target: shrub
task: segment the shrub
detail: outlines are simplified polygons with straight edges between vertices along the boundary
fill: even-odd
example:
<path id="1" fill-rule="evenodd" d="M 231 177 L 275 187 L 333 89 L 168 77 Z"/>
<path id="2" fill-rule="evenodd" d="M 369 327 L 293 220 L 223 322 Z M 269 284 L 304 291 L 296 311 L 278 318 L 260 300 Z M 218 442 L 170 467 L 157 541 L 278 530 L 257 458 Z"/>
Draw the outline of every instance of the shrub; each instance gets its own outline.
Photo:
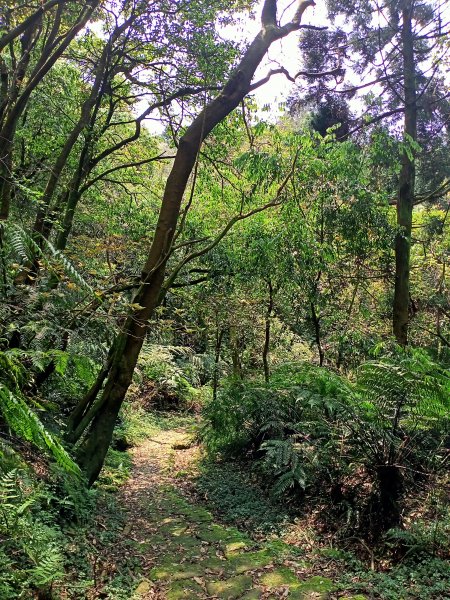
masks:
<path id="1" fill-rule="evenodd" d="M 248 456 L 256 459 L 276 494 L 281 495 L 289 491 L 318 487 L 323 497 L 325 489 L 336 490 L 336 498 L 342 497 L 339 484 L 346 474 L 354 474 L 358 463 L 366 472 L 374 483 L 370 510 L 378 513 L 375 523 L 379 533 L 401 522 L 400 501 L 408 484 L 417 480 L 417 474 L 425 478 L 428 472 L 439 470 L 445 462 L 444 442 L 449 426 L 449 378 L 446 372 L 423 352 L 414 350 L 396 350 L 376 361 L 365 362 L 357 371 L 353 382 L 327 369 L 303 365 L 288 365 L 275 372 L 269 384 L 256 381 L 228 380 L 215 400 L 208 403 L 204 410 L 205 425 L 202 434 L 206 447 L 211 454 Z"/>

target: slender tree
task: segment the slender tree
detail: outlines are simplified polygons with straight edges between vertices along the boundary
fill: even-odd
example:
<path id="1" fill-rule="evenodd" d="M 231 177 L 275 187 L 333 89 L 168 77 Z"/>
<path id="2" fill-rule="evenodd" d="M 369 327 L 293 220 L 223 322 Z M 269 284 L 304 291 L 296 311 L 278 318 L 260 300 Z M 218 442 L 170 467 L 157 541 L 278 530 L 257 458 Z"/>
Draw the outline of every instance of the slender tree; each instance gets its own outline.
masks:
<path id="1" fill-rule="evenodd" d="M 410 262 L 413 208 L 420 200 L 416 183 L 416 172 L 420 166 L 421 154 L 419 148 L 426 145 L 431 131 L 429 127 L 431 113 L 448 112 L 447 102 L 440 69 L 441 60 L 448 49 L 439 42 L 449 31 L 449 23 L 444 11 L 445 1 L 391 0 L 382 4 L 375 0 L 364 0 L 356 5 L 346 0 L 331 0 L 328 4 L 329 16 L 335 22 L 338 17 L 340 26 L 334 36 L 329 33 L 328 38 L 336 38 L 335 48 L 341 63 L 348 73 L 356 73 L 360 79 L 359 83 L 341 80 L 321 88 L 321 95 L 331 94 L 336 99 L 349 97 L 369 91 L 364 114 L 357 119 L 346 133 L 351 134 L 371 124 L 383 121 L 399 139 L 401 169 L 398 176 L 396 193 L 397 231 L 395 238 L 395 280 L 392 315 L 392 329 L 397 342 L 404 347 L 408 342 L 408 330 L 411 313 L 410 284 Z M 317 60 L 317 49 L 310 42 L 304 49 L 312 60 Z M 422 177 L 422 184 L 432 193 L 428 186 L 443 183 L 433 180 L 427 182 Z M 398 135 L 399 127 L 403 132 Z"/>
<path id="2" fill-rule="evenodd" d="M 293 20 L 283 26 L 277 23 L 277 0 L 266 0 L 262 11 L 261 30 L 245 52 L 237 67 L 217 97 L 208 103 L 187 129 L 180 141 L 173 166 L 166 183 L 157 225 L 150 251 L 142 272 L 141 283 L 134 299 L 134 305 L 140 307 L 129 315 L 121 333 L 117 338 L 111 351 L 107 366 L 89 394 L 89 402 L 82 401 L 83 409 L 77 420 L 82 421 L 86 433 L 79 449 L 79 461 L 90 483 L 94 482 L 100 471 L 111 440 L 116 420 L 130 383 L 147 330 L 149 319 L 160 302 L 165 278 L 166 265 L 178 223 L 183 196 L 191 174 L 196 163 L 201 144 L 214 128 L 232 112 L 252 89 L 252 81 L 256 70 L 272 43 L 305 26 L 301 22 L 304 11 L 314 4 L 313 0 L 301 1 Z M 103 390 L 99 394 L 103 381 L 105 382 Z"/>
<path id="3" fill-rule="evenodd" d="M 34 90 L 67 49 L 76 36 L 87 23 L 100 3 L 100 0 L 88 0 L 80 4 L 69 1 L 63 2 L 48 3 L 39 8 L 28 17 L 4 34 L 0 41 L 0 68 L 2 80 L 0 102 L 0 220 L 8 220 L 10 205 L 11 189 L 13 178 L 13 162 L 14 140 L 18 122 L 24 112 Z M 3 56 L 7 47 L 11 50 L 8 60 Z M 16 48 L 18 44 L 20 55 L 16 59 Z"/>

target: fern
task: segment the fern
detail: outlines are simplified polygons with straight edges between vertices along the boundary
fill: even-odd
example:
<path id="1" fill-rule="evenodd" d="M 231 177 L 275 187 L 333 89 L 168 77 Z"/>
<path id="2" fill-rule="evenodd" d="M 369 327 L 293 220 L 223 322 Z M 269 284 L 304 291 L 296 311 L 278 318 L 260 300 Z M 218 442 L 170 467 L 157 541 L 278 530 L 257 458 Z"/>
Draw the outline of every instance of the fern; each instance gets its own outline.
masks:
<path id="1" fill-rule="evenodd" d="M 25 264 L 39 257 L 49 269 L 53 269 L 57 267 L 63 271 L 67 278 L 74 282 L 82 289 L 86 291 L 91 295 L 94 295 L 94 290 L 77 270 L 71 262 L 61 251 L 57 250 L 49 240 L 41 238 L 43 247 L 42 249 L 30 235 L 17 224 L 8 224 L 9 234 L 8 236 L 9 242 L 14 252 L 21 263 Z"/>
<path id="2" fill-rule="evenodd" d="M 27 441 L 32 443 L 41 450 L 50 453 L 64 470 L 77 476 L 81 476 L 81 471 L 63 447 L 46 429 L 35 413 L 29 408 L 23 399 L 0 383 L 0 409 L 7 424 L 15 433 Z"/>
<path id="3" fill-rule="evenodd" d="M 300 458 L 292 438 L 281 440 L 269 440 L 261 445 L 261 449 L 267 452 L 264 461 L 267 471 L 277 478 L 273 487 L 273 493 L 277 496 L 281 496 L 296 485 L 305 490 L 307 477 L 304 469 L 300 464 Z"/>
<path id="4" fill-rule="evenodd" d="M 8 237 L 8 241 L 16 256 L 20 262 L 25 263 L 30 260 L 31 253 L 24 240 L 23 230 L 20 228 L 11 228 Z"/>
<path id="5" fill-rule="evenodd" d="M 14 589 L 19 583 L 22 590 L 26 587 L 43 588 L 63 576 L 63 560 L 62 555 L 58 548 L 60 541 L 60 531 L 47 525 L 38 517 L 41 500 L 49 500 L 41 486 L 36 486 L 25 471 L 14 468 L 0 476 L 0 533 L 3 539 L 3 547 L 0 553 L 0 566 L 8 565 L 11 570 L 9 574 L 0 570 L 0 598 L 2 590 L 7 589 L 11 591 L 9 597 L 15 597 Z"/>
<path id="6" fill-rule="evenodd" d="M 64 575 L 63 562 L 63 558 L 56 544 L 50 542 L 52 535 L 52 529 L 42 527 L 36 528 L 34 538 L 28 540 L 25 549 L 29 559 L 33 565 L 28 571 L 31 583 L 39 587 L 47 586 Z"/>

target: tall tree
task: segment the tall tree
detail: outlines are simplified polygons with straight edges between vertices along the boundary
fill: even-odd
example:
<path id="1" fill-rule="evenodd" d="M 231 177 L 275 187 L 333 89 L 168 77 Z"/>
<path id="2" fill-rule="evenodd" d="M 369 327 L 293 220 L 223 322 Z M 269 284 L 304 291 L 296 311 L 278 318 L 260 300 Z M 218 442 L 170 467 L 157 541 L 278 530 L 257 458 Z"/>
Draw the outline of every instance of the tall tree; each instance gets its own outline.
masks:
<path id="1" fill-rule="evenodd" d="M 420 127 L 421 123 L 430 122 L 430 109 L 433 113 L 447 111 L 446 95 L 439 68 L 441 59 L 447 50 L 439 41 L 449 33 L 449 23 L 445 11 L 445 1 L 389 0 L 382 4 L 375 0 L 363 0 L 356 4 L 347 0 L 329 0 L 328 7 L 330 18 L 339 25 L 338 32 L 346 31 L 346 38 L 341 55 L 348 73 L 356 74 L 360 80 L 356 83 L 349 79 L 343 86 L 333 89 L 333 93 L 351 97 L 360 92 L 370 91 L 366 99 L 366 108 L 361 122 L 356 124 L 356 129 L 384 120 L 396 135 L 400 126 L 402 131 L 399 135 L 400 161 L 401 165 L 398 176 L 396 195 L 397 217 L 397 231 L 395 239 L 395 282 L 392 315 L 392 326 L 394 335 L 398 343 L 403 346 L 408 343 L 408 329 L 410 318 L 410 259 L 413 209 L 418 200 L 416 177 L 417 166 L 420 166 L 420 146 L 426 144 L 429 127 Z M 425 182 L 425 186 L 435 185 L 436 181 Z"/>
<path id="2" fill-rule="evenodd" d="M 13 162 L 14 140 L 18 122 L 25 109 L 33 92 L 89 20 L 100 3 L 100 0 L 90 0 L 80 3 L 67 0 L 37 5 L 26 11 L 25 15 L 16 7 L 11 7 L 7 14 L 3 28 L 5 32 L 0 39 L 0 65 L 1 77 L 0 100 L 0 221 L 9 219 L 11 189 L 13 181 Z M 16 21 L 16 11 L 19 16 Z M 5 52 L 9 48 L 9 55 Z"/>
<path id="3" fill-rule="evenodd" d="M 79 450 L 79 461 L 91 484 L 96 479 L 100 471 L 111 440 L 117 416 L 131 382 L 136 363 L 148 328 L 148 321 L 161 301 L 161 293 L 164 283 L 167 263 L 176 231 L 183 197 L 191 174 L 196 163 L 202 143 L 212 130 L 232 112 L 252 89 L 252 81 L 256 71 L 272 43 L 300 29 L 302 17 L 306 9 L 314 4 L 314 0 L 305 0 L 300 3 L 292 21 L 280 26 L 277 21 L 277 0 L 266 0 L 262 11 L 261 30 L 244 53 L 233 73 L 218 96 L 209 102 L 188 127 L 180 140 L 173 166 L 167 179 L 154 238 L 142 272 L 140 286 L 134 298 L 134 305 L 138 307 L 128 317 L 110 352 L 108 364 L 87 396 L 76 410 L 77 418 L 72 420 L 72 427 L 78 425 L 79 435 L 88 428 Z"/>

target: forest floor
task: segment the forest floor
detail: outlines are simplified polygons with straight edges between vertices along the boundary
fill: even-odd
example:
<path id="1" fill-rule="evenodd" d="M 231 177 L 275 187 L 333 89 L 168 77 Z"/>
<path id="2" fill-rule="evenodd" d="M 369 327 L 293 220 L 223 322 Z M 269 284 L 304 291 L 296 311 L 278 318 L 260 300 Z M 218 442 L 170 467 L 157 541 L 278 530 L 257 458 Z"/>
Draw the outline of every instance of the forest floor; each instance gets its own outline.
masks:
<path id="1" fill-rule="evenodd" d="M 120 491 L 117 507 L 124 512 L 124 521 L 119 543 L 110 553 L 116 552 L 118 563 L 126 556 L 127 560 L 136 566 L 142 580 L 134 587 L 133 598 L 174 600 L 183 598 L 264 599 L 288 598 L 309 600 L 335 597 L 333 580 L 319 574 L 305 576 L 305 564 L 289 545 L 282 543 L 258 542 L 236 528 L 223 525 L 190 494 L 187 474 L 194 468 L 200 452 L 185 427 L 157 432 L 151 437 L 130 450 L 132 461 L 130 477 Z"/>

